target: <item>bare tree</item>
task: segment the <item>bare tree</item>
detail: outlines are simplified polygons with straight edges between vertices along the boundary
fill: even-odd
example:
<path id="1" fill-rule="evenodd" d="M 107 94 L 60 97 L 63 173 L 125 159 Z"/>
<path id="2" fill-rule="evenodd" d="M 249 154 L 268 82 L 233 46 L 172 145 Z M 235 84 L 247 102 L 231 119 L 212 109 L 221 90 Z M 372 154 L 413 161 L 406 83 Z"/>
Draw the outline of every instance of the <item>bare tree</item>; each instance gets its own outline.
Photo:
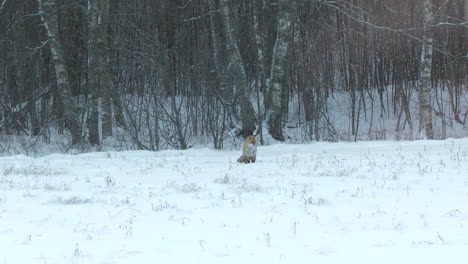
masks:
<path id="1" fill-rule="evenodd" d="M 193 144 L 206 144 L 207 140 L 214 143 L 215 148 L 223 148 L 228 137 L 246 136 L 254 131 L 261 132 L 264 122 L 272 138 L 285 141 L 284 129 L 297 129 L 298 140 L 414 139 L 415 116 L 420 115 L 421 133 L 426 138 L 458 136 L 467 123 L 468 111 L 466 104 L 468 29 L 468 1 L 389 0 L 385 1 L 363 0 L 338 1 L 318 0 L 162 0 L 158 1 L 138 0 L 59 0 L 0 0 L 0 134 L 41 135 L 48 143 L 54 134 L 70 130 L 73 144 L 82 142 L 82 129 L 87 129 L 88 143 L 103 146 L 102 138 L 112 135 L 119 139 L 104 142 L 118 142 L 120 149 L 143 149 L 188 148 Z"/>
<path id="2" fill-rule="evenodd" d="M 239 102 L 241 115 L 242 127 L 241 134 L 246 137 L 254 132 L 255 128 L 255 113 L 247 91 L 249 87 L 246 70 L 245 69 L 234 32 L 229 0 L 220 0 L 219 5 L 221 15 L 218 19 L 213 13 L 216 8 L 215 1 L 211 0 L 209 2 L 212 11 L 211 18 L 212 31 L 215 53 L 215 58 L 221 83 L 226 83 L 230 84 L 224 89 L 234 89 L 232 93 Z M 223 49 L 227 57 L 224 61 L 221 57 Z M 218 35 L 224 35 L 226 39 L 222 42 Z M 234 102 L 228 102 L 231 104 Z M 221 32 L 216 32 L 218 30 Z"/>
<path id="3" fill-rule="evenodd" d="M 280 0 L 278 3 L 278 20 L 277 35 L 274 48 L 272 65 L 271 70 L 271 108 L 268 119 L 269 127 L 269 132 L 273 138 L 280 141 L 284 141 L 283 128 L 282 99 L 282 95 L 285 89 L 288 89 L 286 65 L 287 60 L 286 60 L 290 44 L 288 37 L 294 22 L 293 14 L 295 14 L 295 5 L 290 1 Z"/>
<path id="4" fill-rule="evenodd" d="M 246 70 L 244 66 L 236 39 L 234 36 L 232 18 L 228 0 L 221 0 L 222 17 L 224 18 L 224 31 L 226 35 L 227 43 L 226 42 L 228 58 L 228 71 L 238 91 L 238 96 L 240 104 L 242 127 L 241 134 L 245 137 L 252 135 L 255 129 L 255 115 L 248 91 L 249 86 L 247 76 Z"/>
<path id="5" fill-rule="evenodd" d="M 64 63 L 63 52 L 57 39 L 58 30 L 57 9 L 54 0 L 38 0 L 39 11 L 45 32 L 48 39 L 52 62 L 54 66 L 57 85 L 57 95 L 63 103 L 64 115 L 69 130 L 72 138 L 72 144 L 75 145 L 82 142 L 81 131 L 76 104 L 72 97 L 71 91 L 68 80 L 68 73 Z"/>
<path id="6" fill-rule="evenodd" d="M 89 8 L 89 23 L 88 68 L 90 96 L 89 105 L 90 103 L 89 112 L 89 140 L 92 145 L 98 145 L 100 141 L 100 130 L 102 131 L 102 136 L 112 136 L 111 101 L 112 86 L 111 75 L 109 64 L 110 59 L 109 57 L 107 32 L 109 21 L 109 8 L 110 10 L 109 0 L 93 0 L 88 2 Z M 99 115 L 100 107 L 102 115 L 102 125 L 101 130 L 99 127 Z M 100 97 L 101 99 L 101 108 L 99 105 Z"/>
<path id="7" fill-rule="evenodd" d="M 432 82 L 432 67 L 433 45 L 433 32 L 432 27 L 434 24 L 434 18 L 432 0 L 424 0 L 424 26 L 422 52 L 420 69 L 419 92 L 419 101 L 421 122 L 420 127 L 427 139 L 434 139 L 432 120 L 432 106 L 431 102 Z"/>

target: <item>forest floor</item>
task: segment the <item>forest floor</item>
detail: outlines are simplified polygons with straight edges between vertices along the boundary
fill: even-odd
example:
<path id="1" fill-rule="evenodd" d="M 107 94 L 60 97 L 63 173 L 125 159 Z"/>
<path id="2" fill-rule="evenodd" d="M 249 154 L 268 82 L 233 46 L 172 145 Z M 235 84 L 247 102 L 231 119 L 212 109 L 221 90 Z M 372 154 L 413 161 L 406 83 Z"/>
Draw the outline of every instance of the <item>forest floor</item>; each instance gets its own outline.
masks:
<path id="1" fill-rule="evenodd" d="M 14 156 L 0 158 L 0 264 L 127 263 L 244 263 L 462 263 L 468 259 L 468 139 L 452 139 L 443 141 L 331 143 L 317 143 L 301 145 L 280 144 L 258 148 L 257 163 L 243 164 L 235 162 L 241 151 L 219 151 L 208 149 L 152 152 L 146 151 L 105 152 L 74 155 L 54 154 L 37 158 Z"/>

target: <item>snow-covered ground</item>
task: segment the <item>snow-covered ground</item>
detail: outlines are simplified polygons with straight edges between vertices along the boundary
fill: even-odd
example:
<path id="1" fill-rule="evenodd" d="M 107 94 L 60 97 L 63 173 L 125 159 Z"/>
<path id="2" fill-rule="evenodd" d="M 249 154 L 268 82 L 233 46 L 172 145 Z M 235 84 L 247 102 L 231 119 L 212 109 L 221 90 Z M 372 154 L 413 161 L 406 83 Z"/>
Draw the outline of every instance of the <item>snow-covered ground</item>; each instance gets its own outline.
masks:
<path id="1" fill-rule="evenodd" d="M 218 151 L 207 149 L 153 152 L 143 151 L 109 152 L 74 155 L 55 154 L 37 158 L 18 156 L 0 158 L 0 264 L 55 263 L 139 263 L 361 263 L 468 263 L 468 139 L 440 141 L 332 143 L 317 143 L 305 145 L 276 145 L 258 148 L 257 162 L 253 164 L 236 164 L 240 151 Z"/>

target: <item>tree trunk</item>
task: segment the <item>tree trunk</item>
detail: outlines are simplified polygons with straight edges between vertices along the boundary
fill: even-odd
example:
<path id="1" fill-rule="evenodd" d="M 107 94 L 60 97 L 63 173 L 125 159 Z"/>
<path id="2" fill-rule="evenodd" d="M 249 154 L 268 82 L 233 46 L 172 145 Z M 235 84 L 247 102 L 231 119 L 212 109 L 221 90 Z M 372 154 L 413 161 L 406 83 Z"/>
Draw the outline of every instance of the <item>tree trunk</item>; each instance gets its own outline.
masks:
<path id="1" fill-rule="evenodd" d="M 112 74 L 110 62 L 111 62 L 110 54 L 110 44 L 111 42 L 109 36 L 110 33 L 108 29 L 110 22 L 110 1 L 116 1 L 114 0 L 101 0 L 101 19 L 102 21 L 100 29 L 102 38 L 101 51 L 101 69 L 102 79 L 101 84 L 102 106 L 102 136 L 104 137 L 113 136 L 112 127 L 112 97 L 113 89 Z"/>
<path id="2" fill-rule="evenodd" d="M 7 45 L 9 51 L 7 54 L 6 77 L 6 90 L 10 104 L 8 105 L 9 109 L 6 111 L 7 115 L 7 125 L 5 126 L 7 134 L 11 134 L 20 132 L 20 128 L 19 124 L 20 120 L 19 121 L 20 113 L 18 107 L 20 103 L 20 93 L 19 89 L 18 82 L 17 52 L 15 47 L 11 45 Z M 14 131 L 10 131 L 11 128 Z"/>
<path id="3" fill-rule="evenodd" d="M 268 88 L 266 88 L 267 71 L 265 65 L 265 27 L 264 23 L 262 23 L 261 19 L 261 15 L 264 11 L 264 4 L 263 0 L 255 1 L 260 6 L 256 6 L 253 4 L 254 11 L 253 12 L 253 27 L 255 36 L 255 40 L 257 55 L 257 74 L 259 75 L 260 83 L 260 87 L 263 91 Z"/>
<path id="4" fill-rule="evenodd" d="M 271 108 L 268 122 L 269 124 L 269 132 L 273 138 L 280 141 L 284 141 L 283 129 L 282 100 L 283 89 L 287 89 L 288 84 L 287 80 L 286 61 L 290 43 L 289 44 L 288 33 L 291 31 L 293 23 L 293 15 L 295 11 L 294 3 L 292 4 L 285 0 L 281 0 L 278 4 L 279 9 L 277 35 L 273 52 L 273 58 L 271 70 Z"/>
<path id="5" fill-rule="evenodd" d="M 118 38 L 117 34 L 118 30 L 118 24 L 116 20 L 118 16 L 120 0 L 114 0 L 110 1 L 109 10 L 109 15 L 110 19 L 108 27 L 108 36 L 110 39 L 109 45 L 110 49 L 109 60 L 109 64 L 111 84 L 111 97 L 116 125 L 122 127 L 126 126 L 124 117 L 122 104 L 121 99 L 121 95 L 122 93 L 120 85 L 119 74 L 119 69 L 121 62 L 119 58 L 120 54 L 118 47 Z"/>
<path id="6" fill-rule="evenodd" d="M 222 45 L 222 41 L 221 37 L 222 27 L 218 14 L 216 6 L 214 0 L 209 0 L 208 2 L 210 13 L 209 17 L 210 23 L 210 30 L 212 41 L 212 46 L 214 60 L 214 64 L 216 69 L 217 77 L 217 88 L 222 99 L 222 103 L 226 105 L 230 116 L 233 118 L 237 117 L 236 111 L 233 107 L 232 103 L 233 99 L 233 91 L 228 86 L 228 75 L 226 67 L 223 65 L 226 65 L 226 59 L 223 55 Z M 231 121 L 230 126 L 234 126 Z"/>
<path id="7" fill-rule="evenodd" d="M 464 0 L 464 18 L 465 26 L 464 33 L 465 31 L 464 40 L 464 49 L 463 54 L 465 54 L 465 56 L 468 56 L 468 0 Z M 468 91 L 468 78 L 465 78 L 465 90 Z M 465 73 L 468 72 L 468 63 L 465 63 Z M 468 58 L 465 58 L 465 60 L 468 60 Z"/>
<path id="8" fill-rule="evenodd" d="M 468 1 L 466 0 L 464 0 L 464 15 L 465 31 L 465 45 L 468 41 L 468 23 L 467 25 L 468 21 Z M 466 45 L 465 47 L 467 47 Z"/>
<path id="9" fill-rule="evenodd" d="M 246 137 L 254 132 L 255 128 L 255 113 L 252 104 L 248 95 L 248 81 L 246 73 L 235 37 L 233 35 L 233 26 L 231 20 L 231 14 L 228 0 L 220 0 L 221 17 L 220 26 L 215 23 L 216 19 L 212 13 L 210 19 L 212 27 L 212 34 L 213 38 L 215 59 L 221 84 L 226 83 L 234 84 L 234 87 L 227 87 L 225 88 L 235 90 L 234 94 L 238 99 L 240 103 L 240 107 L 242 126 L 241 134 Z M 216 30 L 220 30 L 222 34 L 226 37 L 225 43 L 220 43 Z M 227 58 L 225 62 L 222 61 L 220 49 L 225 47 Z M 211 11 L 215 9 L 215 5 L 213 0 L 209 1 Z M 226 71 L 223 70 L 224 67 Z"/>
<path id="10" fill-rule="evenodd" d="M 271 0 L 259 0 L 254 2 L 253 23 L 253 29 L 255 36 L 255 41 L 257 54 L 258 74 L 260 77 L 260 82 L 263 95 L 264 113 L 268 113 L 271 107 L 271 88 L 270 90 L 271 82 L 271 72 L 273 52 L 275 44 L 274 37 L 273 37 L 277 27 L 275 22 L 276 20 L 273 10 L 276 6 Z M 267 118 L 266 116 L 262 116 L 261 122 L 263 118 Z"/>
<path id="11" fill-rule="evenodd" d="M 260 134 L 260 142 L 263 146 L 264 143 L 263 134 L 263 122 L 265 117 L 264 114 L 267 107 L 267 102 L 265 92 L 270 89 L 267 86 L 267 76 L 268 76 L 266 64 L 265 51 L 265 33 L 265 24 L 262 18 L 262 14 L 264 13 L 264 0 L 260 0 L 258 1 L 253 1 L 252 7 L 254 11 L 252 12 L 253 16 L 253 29 L 255 37 L 256 52 L 257 58 L 257 66 L 256 70 L 257 76 L 257 94 L 258 118 L 258 126 L 257 133 Z M 263 94 L 263 105 L 265 110 L 262 111 L 260 104 L 260 90 L 261 90 Z"/>
<path id="12" fill-rule="evenodd" d="M 7 50 L 5 58 L 4 71 L 5 75 L 3 81 L 4 81 L 6 104 L 1 105 L 5 113 L 5 121 L 2 122 L 7 134 L 19 133 L 22 129 L 20 124 L 21 122 L 21 116 L 20 107 L 23 100 L 23 92 L 19 90 L 22 88 L 20 83 L 21 79 L 20 75 L 21 67 L 18 57 L 21 52 L 20 48 L 12 42 L 5 41 L 3 48 Z M 20 6 L 14 1 L 9 3 L 8 8 L 4 2 L 4 8 L 10 10 L 5 16 L 5 20 L 15 22 L 20 14 L 19 8 Z M 18 26 L 9 28 L 2 29 L 0 40 L 4 39 L 3 34 L 5 34 L 5 39 L 18 39 L 22 30 Z M 1 20 L 0 23 L 4 23 Z"/>
<path id="13" fill-rule="evenodd" d="M 57 95 L 63 103 L 64 113 L 66 124 L 71 134 L 73 146 L 82 142 L 81 131 L 76 104 L 72 97 L 71 90 L 68 81 L 68 74 L 65 65 L 62 50 L 57 39 L 56 38 L 58 31 L 57 11 L 54 0 L 38 0 L 39 10 L 43 26 L 49 42 L 49 46 L 53 65 L 54 65 L 57 87 Z"/>
<path id="14" fill-rule="evenodd" d="M 233 34 L 233 29 L 229 5 L 229 0 L 221 0 L 222 17 L 224 18 L 224 31 L 226 35 L 227 44 L 227 51 L 229 59 L 228 62 L 228 70 L 233 79 L 233 80 L 237 87 L 238 91 L 238 97 L 240 100 L 240 106 L 242 126 L 241 134 L 245 137 L 252 135 L 255 129 L 255 113 L 252 104 L 248 95 L 248 81 L 246 71 L 242 61 L 237 42 Z"/>
<path id="15" fill-rule="evenodd" d="M 427 139 L 434 139 L 432 123 L 432 116 L 431 93 L 432 88 L 431 77 L 433 46 L 433 34 L 432 25 L 434 25 L 434 19 L 431 0 L 424 0 L 424 25 L 423 42 L 420 70 L 419 93 L 419 99 L 420 115 L 421 119 L 420 124 L 420 128 Z"/>
<path id="16" fill-rule="evenodd" d="M 99 125 L 99 105 L 100 83 L 101 74 L 100 67 L 102 66 L 100 52 L 100 46 L 102 42 L 102 38 L 100 30 L 100 25 L 102 22 L 100 15 L 100 0 L 90 0 L 88 3 L 88 28 L 89 32 L 88 39 L 89 37 L 88 50 L 88 84 L 89 98 L 88 102 L 89 106 L 88 129 L 88 140 L 91 145 L 99 145 L 100 140 Z"/>
<path id="17" fill-rule="evenodd" d="M 101 112 L 102 128 L 101 126 L 102 137 L 112 136 L 112 125 L 111 100 L 112 88 L 111 73 L 109 63 L 109 56 L 107 38 L 108 31 L 107 28 L 109 21 L 109 0 L 93 0 L 88 2 L 89 6 L 89 44 L 88 52 L 89 56 L 88 61 L 89 88 L 90 94 L 89 140 L 92 145 L 98 145 L 101 137 L 99 125 L 99 112 Z M 101 104 L 99 108 L 99 99 Z"/>
<path id="18" fill-rule="evenodd" d="M 24 65 L 24 93 L 28 102 L 27 110 L 30 118 L 31 128 L 31 136 L 38 136 L 41 131 L 41 126 L 37 111 L 36 103 L 39 98 L 34 96 L 36 91 L 41 90 L 38 86 L 39 81 L 38 68 L 37 66 L 40 58 L 38 53 L 25 51 L 24 53 L 30 61 L 27 61 Z M 27 46 L 33 46 L 40 42 L 40 19 L 36 16 L 25 16 L 25 22 L 24 36 Z M 24 12 L 27 14 L 31 14 L 37 11 L 37 2 L 34 0 L 25 0 L 23 4 Z"/>
<path id="19" fill-rule="evenodd" d="M 0 2 L 0 16 L 1 16 L 6 12 L 7 8 L 8 2 L 12 0 L 4 0 Z"/>

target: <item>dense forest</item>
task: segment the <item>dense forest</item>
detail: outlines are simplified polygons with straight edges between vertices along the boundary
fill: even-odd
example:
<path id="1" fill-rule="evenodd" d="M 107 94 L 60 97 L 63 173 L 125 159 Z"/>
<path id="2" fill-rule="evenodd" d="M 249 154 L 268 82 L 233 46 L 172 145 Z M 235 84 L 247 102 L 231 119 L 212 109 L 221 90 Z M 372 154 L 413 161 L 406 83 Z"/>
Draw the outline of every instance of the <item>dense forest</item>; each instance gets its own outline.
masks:
<path id="1" fill-rule="evenodd" d="M 295 137 L 299 142 L 386 139 L 440 139 L 452 136 L 466 136 L 468 131 L 468 0 L 156 0 L 0 0 L 0 145 L 15 137 L 27 138 L 31 141 L 53 144 L 57 138 L 65 139 L 69 147 L 114 145 L 120 149 L 185 149 L 199 142 L 221 150 L 229 140 L 257 133 L 262 144 L 267 140 L 286 141 Z"/>

